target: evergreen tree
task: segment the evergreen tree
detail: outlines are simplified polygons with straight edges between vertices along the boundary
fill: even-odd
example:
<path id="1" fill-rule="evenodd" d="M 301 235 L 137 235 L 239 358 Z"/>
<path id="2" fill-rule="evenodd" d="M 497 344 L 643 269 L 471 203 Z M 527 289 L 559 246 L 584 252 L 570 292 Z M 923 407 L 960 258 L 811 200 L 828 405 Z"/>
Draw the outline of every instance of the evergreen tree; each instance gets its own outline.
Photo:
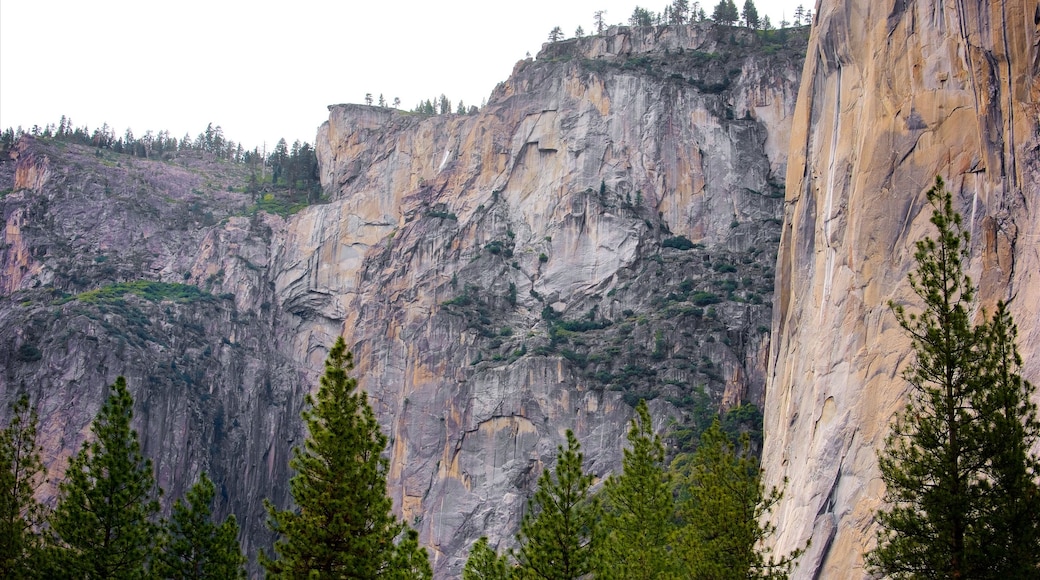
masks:
<path id="1" fill-rule="evenodd" d="M 472 547 L 462 574 L 462 580 L 508 580 L 511 575 L 511 569 L 505 556 L 500 556 L 490 548 L 487 537 L 483 536 Z"/>
<path id="2" fill-rule="evenodd" d="M 563 39 L 563 32 L 560 26 L 555 26 L 551 31 L 548 37 L 548 42 L 553 43 L 557 42 Z"/>
<path id="3" fill-rule="evenodd" d="M 988 449 L 984 451 L 990 462 L 983 483 L 986 495 L 983 507 L 991 536 L 984 542 L 985 556 L 992 578 L 1034 578 L 1038 576 L 1040 561 L 1040 461 L 1030 451 L 1040 435 L 1036 406 L 1031 401 L 1035 386 L 1021 378 L 1019 371 L 1022 361 L 1017 349 L 1017 329 L 1004 303 L 1000 302 L 990 324 L 985 328 L 984 351 L 986 356 L 980 377 L 984 389 L 982 405 L 991 430 L 986 439 Z"/>
<path id="4" fill-rule="evenodd" d="M 111 387 L 111 393 L 91 426 L 92 440 L 85 442 L 79 453 L 71 459 L 63 481 L 59 486 L 59 499 L 50 519 L 50 527 L 54 534 L 48 559 L 60 576 L 86 578 L 142 578 L 152 553 L 157 527 L 151 520 L 159 510 L 151 461 L 142 456 L 136 432 L 131 427 L 133 401 L 122 376 Z"/>
<path id="5" fill-rule="evenodd" d="M 638 405 L 627 436 L 631 449 L 624 449 L 623 472 L 619 477 L 612 476 L 605 484 L 605 499 L 600 563 L 601 573 L 596 577 L 626 579 L 658 579 L 668 577 L 674 568 L 669 542 L 674 510 L 669 475 L 664 468 L 664 449 L 660 437 L 654 433 L 647 404 L 642 399 Z"/>
<path id="6" fill-rule="evenodd" d="M 793 24 L 796 26 L 800 26 L 805 15 L 805 10 L 803 5 L 799 4 L 796 8 L 793 17 Z"/>
<path id="7" fill-rule="evenodd" d="M 0 578 L 24 578 L 39 547 L 39 539 L 33 528 L 41 522 L 42 508 L 35 500 L 33 494 L 44 473 L 36 438 L 38 420 L 35 408 L 30 406 L 28 396 L 23 394 L 11 407 L 11 417 L 7 427 L 0 431 Z"/>
<path id="8" fill-rule="evenodd" d="M 688 21 L 689 5 L 688 0 L 674 0 L 670 6 L 669 23 L 681 25 L 686 23 Z"/>
<path id="9" fill-rule="evenodd" d="M 1014 325 L 1001 304 L 993 322 L 975 326 L 970 319 L 975 296 L 972 281 L 963 273 L 963 262 L 969 257 L 969 234 L 962 229 L 961 216 L 953 210 L 952 197 L 939 177 L 926 195 L 933 207 L 932 222 L 938 230 L 938 239 L 926 238 L 916 244 L 916 272 L 909 275 L 910 286 L 925 304 L 921 314 L 909 314 L 902 306 L 891 305 L 899 323 L 911 337 L 916 360 L 903 372 L 911 388 L 910 401 L 896 419 L 884 448 L 879 454 L 879 465 L 889 507 L 878 512 L 878 545 L 866 558 L 873 571 L 899 578 L 927 577 L 972 578 L 1037 576 L 1039 494 L 1037 488 L 1037 461 L 1027 451 L 1040 432 L 1029 396 L 1033 388 L 1018 377 Z"/>
<path id="10" fill-rule="evenodd" d="M 583 472 L 583 455 L 580 451 L 580 445 L 571 430 L 567 430 L 567 448 L 559 447 L 555 474 L 546 469 L 540 476 L 537 489 L 529 509 L 524 515 L 518 537 L 519 549 L 516 553 L 521 579 L 570 580 L 579 578 L 593 571 L 593 549 L 599 515 L 598 501 L 589 494 L 593 477 Z"/>
<path id="11" fill-rule="evenodd" d="M 629 25 L 636 27 L 649 26 L 653 25 L 653 15 L 649 10 L 638 6 L 636 6 L 632 14 L 629 18 Z"/>
<path id="12" fill-rule="evenodd" d="M 745 22 L 746 27 L 756 29 L 759 27 L 759 16 L 753 0 L 745 0 L 741 16 Z"/>
<path id="13" fill-rule="evenodd" d="M 198 482 L 186 493 L 186 501 L 177 500 L 173 505 L 171 519 L 164 521 L 158 549 L 152 569 L 159 577 L 177 580 L 200 579 L 229 579 L 245 577 L 244 565 L 245 561 L 237 538 L 239 530 L 235 517 L 231 514 L 221 525 L 213 525 L 211 508 L 216 488 L 204 472 Z"/>
<path id="14" fill-rule="evenodd" d="M 712 19 L 718 24 L 730 26 L 739 21 L 739 14 L 733 0 L 721 0 L 714 8 Z"/>
<path id="15" fill-rule="evenodd" d="M 269 526 L 279 537 L 274 546 L 276 558 L 272 559 L 261 553 L 261 563 L 271 578 L 323 577 L 378 578 L 430 578 L 432 574 L 425 550 L 419 546 L 414 531 L 407 532 L 399 544 L 394 541 L 407 527 L 393 515 L 386 487 L 387 459 L 381 456 L 387 442 L 368 403 L 366 393 L 357 389 L 357 381 L 346 374 L 353 367 L 352 354 L 346 351 L 344 340 L 340 337 L 330 351 L 316 397 L 307 396 L 307 408 L 301 413 L 309 431 L 303 447 L 294 448 L 290 466 L 296 473 L 290 482 L 290 489 L 296 508 L 282 511 L 267 503 Z"/>
<path id="16" fill-rule="evenodd" d="M 776 488 L 766 494 L 761 482 L 759 466 L 750 449 L 750 438 L 746 433 L 741 436 L 739 449 L 726 435 L 719 421 L 715 420 L 702 435 L 700 444 L 692 459 L 692 472 L 683 493 L 686 497 L 679 510 L 682 525 L 676 531 L 674 545 L 688 577 L 717 579 L 784 578 L 793 561 L 803 552 L 799 550 L 783 558 L 775 559 L 767 552 L 758 552 L 755 547 L 774 531 L 774 526 L 760 524 L 762 518 L 783 495 Z"/>

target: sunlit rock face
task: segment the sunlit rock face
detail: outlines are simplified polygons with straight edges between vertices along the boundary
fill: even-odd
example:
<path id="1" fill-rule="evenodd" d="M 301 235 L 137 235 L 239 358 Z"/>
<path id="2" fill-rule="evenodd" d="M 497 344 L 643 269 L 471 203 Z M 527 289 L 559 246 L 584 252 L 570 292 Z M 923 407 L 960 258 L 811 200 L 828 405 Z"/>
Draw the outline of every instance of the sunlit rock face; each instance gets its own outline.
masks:
<path id="1" fill-rule="evenodd" d="M 933 233 L 925 194 L 937 174 L 945 179 L 972 234 L 970 273 L 979 285 L 981 307 L 990 314 L 997 299 L 1008 300 L 1019 327 L 1025 377 L 1040 380 L 1040 252 L 1038 103 L 1040 62 L 1037 1 L 970 2 L 837 0 L 818 4 L 791 137 L 784 230 L 779 256 L 766 408 L 764 463 L 769 484 L 778 485 L 787 477 L 786 495 L 774 513 L 777 549 L 787 551 L 811 538 L 813 544 L 798 569 L 797 578 L 864 576 L 862 553 L 874 545 L 873 515 L 884 494 L 875 459 L 894 415 L 904 404 L 908 388 L 899 373 L 909 360 L 909 344 L 887 305 L 889 301 L 916 306 L 907 282 L 916 240 Z"/>
<path id="2" fill-rule="evenodd" d="M 670 275 L 632 278 L 652 268 L 654 256 L 682 254 L 660 247 L 663 237 L 682 235 L 712 251 L 734 256 L 772 247 L 778 178 L 786 168 L 784 140 L 790 121 L 800 55 L 785 48 L 772 57 L 710 56 L 714 53 L 754 54 L 751 37 L 702 27 L 613 30 L 605 36 L 547 46 L 536 59 L 520 62 L 478 115 L 424 117 L 353 105 L 333 106 L 317 142 L 324 184 L 338 201 L 295 221 L 289 229 L 302 239 L 323 238 L 299 271 L 314 277 L 309 291 L 340 297 L 320 305 L 325 318 L 345 317 L 343 329 L 358 358 L 358 372 L 393 440 L 391 483 L 394 499 L 434 553 L 439 571 L 458 574 L 467 546 L 483 533 L 508 544 L 539 472 L 550 464 L 567 428 L 583 442 L 589 468 L 602 477 L 618 466 L 621 441 L 631 410 L 619 391 L 594 379 L 595 370 L 620 369 L 604 360 L 652 337 L 585 336 L 588 366 L 549 348 L 544 309 L 551 307 L 570 320 L 592 315 L 622 325 L 638 310 L 662 320 L 652 298 L 680 279 Z M 720 403 L 760 400 L 767 336 L 754 321 L 769 308 L 728 302 L 717 311 L 744 340 L 716 349 L 690 321 L 662 325 L 671 357 L 710 354 L 724 375 L 712 390 Z M 681 384 L 697 380 L 689 370 L 661 368 Z M 333 210 L 337 226 L 303 230 Z M 659 398 L 658 415 L 677 411 Z M 691 267 L 684 259 L 665 269 Z M 465 295 L 474 305 L 451 304 Z"/>
<path id="3" fill-rule="evenodd" d="M 149 161 L 76 146 L 25 140 L 0 167 L 4 228 L 0 278 L 0 389 L 5 403 L 24 387 L 40 404 L 48 466 L 55 477 L 89 432 L 89 424 L 116 375 L 125 374 L 138 406 L 135 421 L 169 503 L 206 470 L 218 485 L 217 514 L 236 513 L 248 552 L 270 545 L 261 499 L 287 506 L 290 450 L 303 436 L 298 413 L 336 336 L 343 333 L 356 358 L 356 374 L 389 437 L 390 489 L 398 513 L 418 529 L 441 577 L 458 577 L 470 544 L 484 534 L 498 547 L 509 547 L 540 471 L 552 465 L 567 428 L 577 432 L 588 466 L 601 479 L 617 469 L 633 402 L 645 396 L 662 431 L 673 418 L 688 424 L 700 385 L 713 407 L 763 402 L 776 249 L 779 242 L 787 143 L 805 47 L 805 33 L 766 43 L 747 30 L 692 27 L 612 28 L 603 35 L 547 45 L 537 58 L 520 61 L 478 114 L 426 116 L 360 105 L 333 105 L 315 143 L 327 201 L 285 218 L 249 211 L 248 168 L 226 164 Z M 128 297 L 116 304 L 76 298 L 86 291 L 136 279 L 196 286 L 206 294 L 183 300 Z"/>

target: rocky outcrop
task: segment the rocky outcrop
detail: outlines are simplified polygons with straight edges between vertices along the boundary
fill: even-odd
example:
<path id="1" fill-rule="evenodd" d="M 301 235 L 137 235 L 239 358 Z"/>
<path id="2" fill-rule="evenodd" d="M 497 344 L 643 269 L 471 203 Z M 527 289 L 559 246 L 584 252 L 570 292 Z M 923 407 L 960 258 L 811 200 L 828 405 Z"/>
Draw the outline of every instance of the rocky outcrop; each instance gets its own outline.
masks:
<path id="1" fill-rule="evenodd" d="M 249 550 L 267 544 L 261 498 L 287 504 L 288 452 L 301 435 L 297 412 L 337 334 L 345 334 L 358 364 L 356 372 L 391 440 L 390 486 L 396 509 L 419 529 L 440 577 L 457 577 L 470 544 L 481 535 L 508 546 L 540 471 L 551 465 L 566 428 L 576 430 L 589 468 L 602 478 L 619 466 L 626 424 L 637 399 L 650 398 L 659 423 L 691 424 L 694 409 L 763 401 L 775 249 L 779 241 L 786 153 L 781 144 L 791 122 L 805 39 L 797 34 L 763 40 L 748 31 L 701 27 L 615 28 L 603 35 L 547 45 L 537 58 L 521 61 L 478 114 L 427 116 L 358 105 L 333 105 L 316 141 L 327 201 L 286 218 L 251 212 L 248 196 L 237 192 L 247 178 L 222 163 L 206 167 L 129 158 L 33 141 L 3 179 L 25 174 L 2 203 L 6 224 L 0 312 L 0 360 L 5 401 L 24 385 L 40 400 L 53 473 L 78 446 L 114 375 L 126 374 L 138 404 L 137 425 L 169 497 L 177 497 L 202 469 L 222 488 L 217 513 L 236 512 Z M 85 292 L 133 280 L 159 283 L 151 294 L 100 300 Z M 177 299 L 178 284 L 202 290 Z"/>
<path id="2" fill-rule="evenodd" d="M 873 515 L 883 495 L 875 455 L 908 391 L 899 371 L 908 361 L 909 344 L 886 303 L 915 303 L 906 281 L 913 264 L 913 243 L 931 233 L 930 210 L 923 194 L 939 174 L 946 180 L 973 235 L 971 273 L 980 286 L 981 307 L 992 313 L 995 300 L 1008 300 L 1019 327 L 1025 377 L 1040 380 L 1040 256 L 1037 251 L 1040 234 L 1040 134 L 1037 129 L 1040 98 L 1040 9 L 1035 1 L 954 2 L 841 0 L 818 5 L 791 138 L 784 231 L 779 255 L 763 454 L 768 484 L 778 485 L 787 477 L 787 493 L 773 514 L 779 530 L 774 544 L 784 552 L 812 538 L 812 546 L 798 568 L 797 577 L 865 577 L 862 554 L 874 543 Z"/>
<path id="3" fill-rule="evenodd" d="M 352 105 L 333 106 L 317 142 L 325 186 L 340 196 L 323 232 L 332 236 L 320 250 L 320 284 L 347 301 L 321 303 L 322 318 L 334 319 L 345 305 L 344 332 L 358 357 L 358 373 L 386 422 L 393 442 L 391 484 L 395 501 L 418 526 L 441 571 L 457 574 L 467 545 L 484 533 L 506 543 L 518 525 L 521 505 L 542 468 L 550 464 L 565 429 L 575 429 L 593 471 L 603 476 L 618 465 L 621 435 L 631 410 L 622 395 L 646 390 L 680 401 L 699 380 L 713 385 L 714 398 L 732 403 L 760 398 L 767 335 L 756 321 L 768 306 L 739 298 L 710 308 L 708 315 L 684 297 L 685 315 L 662 299 L 685 280 L 687 295 L 709 291 L 727 261 L 751 270 L 773 243 L 778 176 L 787 162 L 779 143 L 791 116 L 791 68 L 799 59 L 782 50 L 775 59 L 731 56 L 711 27 L 615 29 L 606 36 L 549 45 L 536 59 L 521 62 L 479 115 L 424 117 Z M 637 387 L 623 376 L 633 348 L 669 362 L 651 368 L 658 376 Z M 552 317 L 605 327 L 564 338 Z M 701 248 L 685 252 L 660 248 L 664 239 L 683 235 Z M 722 385 L 698 376 L 702 358 L 719 366 Z M 640 311 L 655 328 L 641 337 L 619 334 L 640 324 Z M 724 321 L 724 336 L 713 337 L 711 316 Z M 743 34 L 735 42 L 756 43 Z"/>

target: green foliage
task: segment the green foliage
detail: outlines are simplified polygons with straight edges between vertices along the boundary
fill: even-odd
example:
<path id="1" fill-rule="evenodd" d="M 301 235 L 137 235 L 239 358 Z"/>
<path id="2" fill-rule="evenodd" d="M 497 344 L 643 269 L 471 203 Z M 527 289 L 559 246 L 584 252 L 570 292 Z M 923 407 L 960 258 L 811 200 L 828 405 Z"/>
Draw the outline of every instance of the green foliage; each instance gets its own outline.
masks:
<path id="1" fill-rule="evenodd" d="M 198 482 L 187 492 L 186 501 L 177 500 L 173 505 L 171 518 L 164 522 L 152 571 L 160 577 L 181 580 L 210 578 L 215 579 L 245 578 L 245 560 L 237 539 L 239 529 L 234 515 L 230 515 L 222 524 L 216 526 L 211 520 L 211 507 L 216 488 L 204 472 Z"/>
<path id="2" fill-rule="evenodd" d="M 733 0 L 721 0 L 715 7 L 713 12 L 712 19 L 718 24 L 730 26 L 736 23 L 739 19 L 739 15 L 738 10 Z"/>
<path id="3" fill-rule="evenodd" d="M 425 550 L 420 548 L 413 532 L 404 533 L 400 543 L 394 541 L 408 528 L 391 513 L 391 501 L 386 492 L 387 459 L 381 455 L 387 444 L 364 392 L 357 389 L 357 381 L 346 374 L 353 366 L 352 355 L 347 352 L 342 338 L 338 338 L 329 354 L 316 398 L 307 396 L 308 408 L 301 413 L 309 431 L 304 446 L 294 448 L 290 466 L 296 473 L 290 481 L 290 489 L 295 505 L 291 510 L 278 510 L 268 502 L 269 526 L 279 537 L 274 546 L 275 560 L 262 553 L 260 559 L 269 577 L 282 578 L 348 576 L 354 578 L 430 578 L 432 574 Z"/>
<path id="4" fill-rule="evenodd" d="M 1014 343 L 1015 329 L 1002 303 L 992 321 L 977 326 L 971 323 L 975 289 L 962 264 L 969 256 L 969 238 L 940 177 L 927 194 L 934 209 L 931 221 L 938 230 L 938 239 L 926 238 L 916 244 L 917 270 L 908 277 L 912 288 L 925 304 L 920 314 L 908 313 L 902 306 L 891 304 L 898 322 L 912 338 L 915 359 L 903 374 L 911 388 L 910 401 L 896 419 L 883 451 L 879 453 L 879 465 L 889 506 L 876 514 L 880 528 L 877 548 L 867 555 L 867 564 L 874 572 L 899 578 L 934 577 L 1036 577 L 1040 538 L 1040 491 L 1037 459 L 1028 452 L 1040 433 L 1035 408 L 1028 400 L 1034 388 L 1017 375 L 1019 359 Z"/>
<path id="5" fill-rule="evenodd" d="M 760 23 L 758 12 L 753 0 L 745 0 L 741 15 L 744 20 L 746 27 L 754 29 L 758 28 Z"/>
<path id="6" fill-rule="evenodd" d="M 153 302 L 165 301 L 167 300 L 179 303 L 189 303 L 212 299 L 212 295 L 194 286 L 176 283 L 167 283 L 142 280 L 119 283 L 109 285 L 93 290 L 81 293 L 70 300 L 74 299 L 84 303 L 109 303 L 121 301 L 126 294 L 132 294 Z"/>
<path id="7" fill-rule="evenodd" d="M 754 549 L 761 540 L 773 533 L 774 527 L 760 523 L 762 518 L 781 497 L 781 492 L 775 489 L 766 494 L 761 482 L 758 462 L 751 453 L 749 436 L 741 436 L 739 449 L 726 435 L 717 419 L 703 434 L 682 486 L 680 496 L 684 498 L 679 510 L 682 525 L 676 531 L 673 539 L 677 556 L 690 577 L 719 579 L 784 578 L 792 562 L 801 554 L 801 549 L 781 559 L 774 559 L 768 551 L 760 552 Z"/>
<path id="8" fill-rule="evenodd" d="M 597 563 L 600 569 L 597 578 L 638 579 L 655 579 L 668 577 L 676 569 L 673 554 L 669 547 L 669 536 L 672 532 L 673 500 L 670 485 L 670 475 L 664 468 L 664 448 L 659 436 L 654 432 L 646 400 L 639 402 L 627 436 L 630 448 L 624 450 L 623 471 L 620 476 L 611 476 L 604 485 L 603 540 L 597 548 L 600 555 Z"/>
<path id="9" fill-rule="evenodd" d="M 21 362 L 35 362 L 42 359 L 42 353 L 35 345 L 25 342 L 18 349 L 15 355 L 15 359 Z"/>
<path id="10" fill-rule="evenodd" d="M 425 216 L 436 218 L 457 221 L 458 217 L 454 213 L 446 211 L 435 210 L 431 210 L 426 212 Z"/>
<path id="11" fill-rule="evenodd" d="M 40 457 L 40 449 L 36 441 L 38 419 L 35 408 L 30 406 L 28 396 L 23 393 L 11 407 L 9 424 L 0 432 L 0 578 L 19 578 L 28 577 L 39 547 L 39 538 L 34 529 L 42 523 L 43 507 L 35 501 L 33 494 L 45 473 Z"/>
<path id="12" fill-rule="evenodd" d="M 508 580 L 511 576 L 511 568 L 508 563 L 507 557 L 498 555 L 488 544 L 488 538 L 484 535 L 475 543 L 471 549 L 462 574 L 462 580 Z"/>
<path id="13" fill-rule="evenodd" d="M 262 211 L 271 214 L 279 215 L 285 218 L 297 213 L 309 205 L 306 201 L 296 201 L 279 196 L 272 193 L 266 193 L 258 199 L 254 208 L 255 211 Z"/>
<path id="14" fill-rule="evenodd" d="M 136 432 L 130 427 L 133 402 L 123 377 L 118 377 L 111 387 L 111 392 L 91 426 L 92 440 L 85 442 L 79 453 L 71 459 L 63 481 L 59 486 L 59 499 L 49 521 L 53 535 L 47 556 L 48 565 L 65 577 L 96 578 L 143 578 L 148 560 L 152 554 L 157 527 L 152 521 L 159 508 L 151 461 L 142 456 Z"/>
<path id="15" fill-rule="evenodd" d="M 577 579 L 593 571 L 593 541 L 597 534 L 599 511 L 598 501 L 590 495 L 593 477 L 583 472 L 583 455 L 580 451 L 580 446 L 572 431 L 567 430 L 567 448 L 559 447 L 555 472 L 543 471 L 538 482 L 538 488 L 523 519 L 518 537 L 519 548 L 515 555 L 520 567 L 518 573 L 523 579 L 564 580 Z"/>
<path id="16" fill-rule="evenodd" d="M 985 357 L 979 379 L 986 389 L 981 404 L 983 415 L 989 418 L 989 435 L 984 453 L 990 459 L 984 484 L 985 494 L 984 511 L 988 514 L 990 535 L 984 545 L 985 557 L 994 576 L 1005 578 L 1036 577 L 1040 551 L 1040 460 L 1030 452 L 1040 436 L 1036 405 L 1031 402 L 1036 387 L 1019 376 L 1022 360 L 1017 348 L 1017 329 L 1004 303 L 1000 302 L 990 324 L 985 328 L 984 349 Z"/>
<path id="17" fill-rule="evenodd" d="M 690 299 L 696 306 L 704 306 L 719 303 L 723 301 L 723 298 L 711 292 L 703 291 L 698 291 L 691 295 Z"/>
<path id="18" fill-rule="evenodd" d="M 636 6 L 628 21 L 630 26 L 640 27 L 645 26 L 652 26 L 654 22 L 654 14 L 648 9 Z"/>
<path id="19" fill-rule="evenodd" d="M 662 242 L 662 247 L 667 247 L 682 250 L 688 250 L 694 248 L 694 243 L 684 236 L 666 237 Z"/>

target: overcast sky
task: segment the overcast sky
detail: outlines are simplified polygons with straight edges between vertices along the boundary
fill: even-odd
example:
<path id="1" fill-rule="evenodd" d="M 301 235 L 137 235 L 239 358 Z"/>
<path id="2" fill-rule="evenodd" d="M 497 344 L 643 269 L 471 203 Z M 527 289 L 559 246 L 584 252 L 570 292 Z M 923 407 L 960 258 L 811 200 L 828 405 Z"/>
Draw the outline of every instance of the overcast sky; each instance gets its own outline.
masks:
<path id="1" fill-rule="evenodd" d="M 0 128 L 54 124 L 65 114 L 78 126 L 109 124 L 120 137 L 128 126 L 139 136 L 147 130 L 169 130 L 174 136 L 197 135 L 210 122 L 222 126 L 225 136 L 249 147 L 267 142 L 269 150 L 278 138 L 312 142 L 330 104 L 363 101 L 366 93 L 401 99 L 403 109 L 443 93 L 453 101 L 477 106 L 528 52 L 535 55 L 553 27 L 559 25 L 569 38 L 579 25 L 589 32 L 595 10 L 605 10 L 608 24 L 626 22 L 636 4 L 660 12 L 670 0 L 520 0 L 512 3 L 483 0 L 412 1 L 302 0 L 283 1 L 179 0 L 168 2 L 97 0 L 4 0 L 0 5 Z M 757 9 L 778 24 L 784 12 L 789 20 L 801 0 L 756 0 Z M 705 1 L 709 16 L 716 1 Z"/>

